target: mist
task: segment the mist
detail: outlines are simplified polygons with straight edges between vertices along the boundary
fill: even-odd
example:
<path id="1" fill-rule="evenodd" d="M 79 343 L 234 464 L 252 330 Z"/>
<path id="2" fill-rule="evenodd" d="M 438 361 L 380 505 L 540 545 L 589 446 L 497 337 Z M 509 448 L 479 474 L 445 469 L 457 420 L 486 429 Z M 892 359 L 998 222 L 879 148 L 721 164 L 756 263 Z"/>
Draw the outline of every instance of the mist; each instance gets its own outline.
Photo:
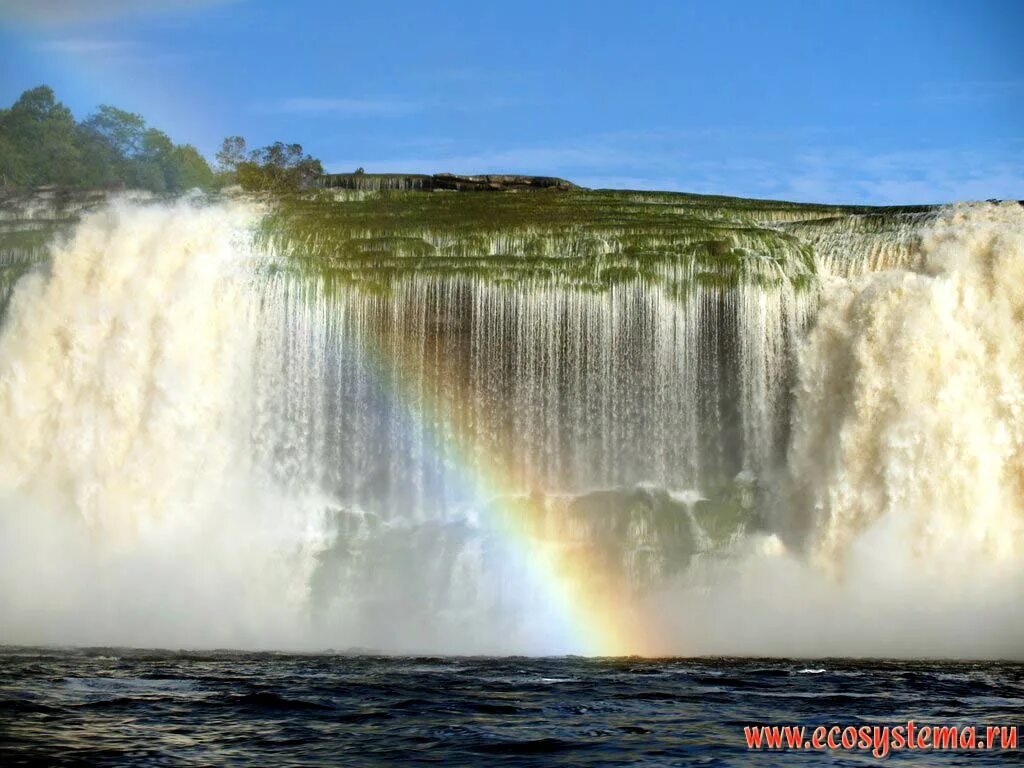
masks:
<path id="1" fill-rule="evenodd" d="M 921 233 L 919 250 L 909 262 L 823 277 L 815 293 L 743 285 L 706 291 L 685 304 L 642 282 L 583 296 L 570 285 L 510 288 L 478 278 L 412 278 L 380 294 L 280 270 L 280 257 L 254 244 L 261 211 L 241 202 L 138 203 L 121 199 L 85 216 L 68 239 L 54 244 L 49 265 L 21 278 L 6 310 L 0 345 L 0 631 L 2 643 L 502 654 L 602 653 L 584 619 L 569 619 L 555 592 L 600 606 L 612 590 L 633 594 L 630 619 L 651 630 L 626 653 L 1017 658 L 1024 654 L 1020 554 L 1024 545 L 1024 352 L 1018 334 L 1024 300 L 1024 209 L 980 204 L 950 209 Z M 513 537 L 499 521 L 526 515 Z M 538 551 L 557 567 L 538 571 Z"/>

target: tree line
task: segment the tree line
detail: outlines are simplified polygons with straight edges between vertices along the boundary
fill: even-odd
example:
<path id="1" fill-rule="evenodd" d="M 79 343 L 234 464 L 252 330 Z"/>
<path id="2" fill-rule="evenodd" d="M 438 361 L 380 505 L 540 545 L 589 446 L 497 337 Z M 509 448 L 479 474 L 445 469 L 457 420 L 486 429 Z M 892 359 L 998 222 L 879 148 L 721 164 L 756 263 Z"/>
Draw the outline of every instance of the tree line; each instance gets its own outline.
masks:
<path id="1" fill-rule="evenodd" d="M 70 188 L 124 188 L 148 190 L 157 193 L 178 193 L 193 189 L 208 191 L 238 185 L 249 191 L 284 193 L 305 189 L 323 171 L 320 161 L 305 153 L 300 145 L 278 142 L 249 151 L 242 136 L 227 137 L 216 157 L 216 168 L 191 144 L 175 144 L 166 133 L 148 125 L 142 116 L 105 104 L 79 122 L 47 85 L 26 90 L 9 108 L 0 109 L 0 191 L 24 191 L 48 185 Z"/>

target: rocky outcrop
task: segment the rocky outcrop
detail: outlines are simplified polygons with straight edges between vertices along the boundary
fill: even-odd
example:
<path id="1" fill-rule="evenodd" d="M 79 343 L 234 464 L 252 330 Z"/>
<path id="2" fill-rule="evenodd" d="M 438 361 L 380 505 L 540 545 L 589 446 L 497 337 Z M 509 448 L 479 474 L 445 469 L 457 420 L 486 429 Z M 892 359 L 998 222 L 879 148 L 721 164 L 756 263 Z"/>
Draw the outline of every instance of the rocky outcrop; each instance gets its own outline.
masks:
<path id="1" fill-rule="evenodd" d="M 314 185 L 323 188 L 347 189 L 365 191 L 398 190 L 443 191 L 513 191 L 546 190 L 563 191 L 580 188 L 572 182 L 555 177 L 508 174 L 464 175 L 441 173 L 431 175 L 419 174 L 388 174 L 345 173 L 341 174 L 323 174 Z"/>
<path id="2" fill-rule="evenodd" d="M 579 188 L 574 183 L 557 177 L 498 174 L 465 176 L 444 173 L 431 176 L 434 189 L 462 191 L 492 191 L 535 190 L 539 189 L 564 191 Z"/>

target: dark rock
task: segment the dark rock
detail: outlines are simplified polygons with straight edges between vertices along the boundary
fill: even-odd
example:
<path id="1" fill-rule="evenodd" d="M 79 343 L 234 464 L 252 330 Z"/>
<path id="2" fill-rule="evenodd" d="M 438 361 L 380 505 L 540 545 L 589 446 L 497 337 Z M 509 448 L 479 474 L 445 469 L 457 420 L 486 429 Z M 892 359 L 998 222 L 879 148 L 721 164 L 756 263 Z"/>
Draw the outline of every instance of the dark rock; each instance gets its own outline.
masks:
<path id="1" fill-rule="evenodd" d="M 553 177 L 505 174 L 465 175 L 442 173 L 430 175 L 420 174 L 369 174 L 360 170 L 355 173 L 323 174 L 314 185 L 323 188 L 351 189 L 366 191 L 395 190 L 444 191 L 520 191 L 543 190 L 564 191 L 580 188 L 571 182 L 561 178 Z"/>
<path id="2" fill-rule="evenodd" d="M 453 174 L 444 173 L 432 175 L 433 189 L 463 191 L 490 191 L 535 190 L 539 189 L 564 191 L 578 188 L 576 184 L 560 178 L 553 177 L 499 174 L 463 176 Z"/>

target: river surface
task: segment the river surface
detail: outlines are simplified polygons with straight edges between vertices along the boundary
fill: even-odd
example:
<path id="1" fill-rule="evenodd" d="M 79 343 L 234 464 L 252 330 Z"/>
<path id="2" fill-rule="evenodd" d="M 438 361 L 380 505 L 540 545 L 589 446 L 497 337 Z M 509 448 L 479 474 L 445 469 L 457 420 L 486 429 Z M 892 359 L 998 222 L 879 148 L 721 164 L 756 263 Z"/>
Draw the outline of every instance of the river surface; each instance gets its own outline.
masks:
<path id="1" fill-rule="evenodd" d="M 751 724 L 845 725 L 918 723 L 1020 726 L 1024 709 L 1024 663 L 729 659 L 641 659 L 400 657 L 106 649 L 52 650 L 9 648 L 0 650 L 0 765 L 414 765 L 418 764 L 479 765 L 862 765 L 879 762 L 864 750 L 845 753 L 748 751 L 742 729 Z M 1024 752 L 893 752 L 887 760 L 898 764 L 983 765 L 1022 764 Z"/>

